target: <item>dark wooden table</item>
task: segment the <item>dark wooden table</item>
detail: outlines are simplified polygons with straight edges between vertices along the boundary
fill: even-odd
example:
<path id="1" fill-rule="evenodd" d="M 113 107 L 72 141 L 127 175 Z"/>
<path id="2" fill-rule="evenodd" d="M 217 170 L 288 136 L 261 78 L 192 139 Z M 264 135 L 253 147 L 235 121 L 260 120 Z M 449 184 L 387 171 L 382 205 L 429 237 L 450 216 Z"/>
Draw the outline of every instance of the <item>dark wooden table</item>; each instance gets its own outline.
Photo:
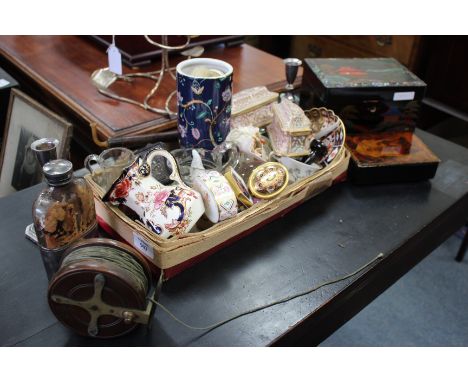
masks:
<path id="1" fill-rule="evenodd" d="M 143 327 L 122 338 L 105 341 L 78 337 L 58 323 L 47 306 L 46 297 L 47 280 L 37 248 L 24 238 L 24 228 L 31 220 L 31 204 L 40 187 L 28 189 L 0 200 L 0 243 L 0 344 L 24 346 L 97 346 L 101 345 L 202 346 L 314 345 L 319 343 L 352 317 L 463 225 L 468 217 L 468 150 L 419 130 L 419 135 L 442 160 L 435 178 L 425 182 L 360 187 L 347 183 L 337 185 L 292 211 L 286 216 L 262 228 L 253 235 L 246 237 L 164 284 L 160 301 L 178 316 L 193 325 L 205 326 L 250 308 L 309 288 L 322 282 L 352 272 L 381 252 L 385 254 L 384 259 L 353 278 L 324 288 L 316 292 L 235 320 L 208 333 L 201 333 L 182 327 L 158 308 L 149 334 Z"/>

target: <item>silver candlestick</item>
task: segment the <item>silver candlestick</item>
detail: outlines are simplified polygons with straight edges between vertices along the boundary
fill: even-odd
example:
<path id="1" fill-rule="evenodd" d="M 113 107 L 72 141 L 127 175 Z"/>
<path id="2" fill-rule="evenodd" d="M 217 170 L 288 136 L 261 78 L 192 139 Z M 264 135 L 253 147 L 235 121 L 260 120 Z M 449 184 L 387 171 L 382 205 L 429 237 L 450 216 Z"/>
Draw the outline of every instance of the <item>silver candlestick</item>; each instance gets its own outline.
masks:
<path id="1" fill-rule="evenodd" d="M 283 60 L 285 67 L 286 79 L 287 83 L 285 89 L 286 91 L 283 96 L 289 100 L 293 102 L 298 103 L 299 99 L 297 99 L 292 92 L 294 89 L 294 82 L 297 76 L 299 66 L 303 65 L 302 64 L 302 60 L 295 58 L 287 58 Z"/>
<path id="2" fill-rule="evenodd" d="M 54 138 L 45 138 L 34 141 L 31 145 L 31 149 L 36 155 L 36 157 L 42 169 L 44 164 L 52 160 L 57 159 L 57 148 L 59 144 L 59 140 Z"/>
<path id="3" fill-rule="evenodd" d="M 302 64 L 302 61 L 296 58 L 287 58 L 283 61 L 285 65 L 286 75 L 287 84 L 285 87 L 286 90 L 290 91 L 294 89 L 294 82 L 297 76 L 299 66 L 303 65 Z"/>
<path id="4" fill-rule="evenodd" d="M 44 138 L 35 141 L 31 143 L 31 149 L 35 154 L 42 171 L 44 164 L 52 160 L 57 159 L 57 149 L 60 143 L 58 139 L 52 138 Z M 29 224 L 25 230 L 25 236 L 34 243 L 37 244 L 37 238 L 34 226 L 34 224 Z"/>

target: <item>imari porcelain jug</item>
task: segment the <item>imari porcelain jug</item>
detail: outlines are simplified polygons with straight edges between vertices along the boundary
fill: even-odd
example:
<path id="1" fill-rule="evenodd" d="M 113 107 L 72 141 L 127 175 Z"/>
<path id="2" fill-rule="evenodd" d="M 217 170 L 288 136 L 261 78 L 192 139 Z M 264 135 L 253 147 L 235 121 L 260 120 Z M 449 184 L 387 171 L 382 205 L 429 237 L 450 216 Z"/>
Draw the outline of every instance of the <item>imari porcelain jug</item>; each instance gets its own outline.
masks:
<path id="1" fill-rule="evenodd" d="M 126 168 L 104 197 L 103 201 L 122 206 L 126 206 L 138 215 L 138 220 L 153 232 L 163 238 L 167 238 L 171 236 L 177 236 L 190 231 L 205 211 L 203 201 L 200 194 L 186 185 L 180 177 L 176 161 L 170 153 L 164 150 L 152 150 L 143 157 L 138 157 L 133 164 Z M 174 183 L 170 185 L 164 185 L 157 181 L 151 174 L 151 164 L 154 157 L 159 155 L 167 158 L 173 173 L 169 177 Z"/>

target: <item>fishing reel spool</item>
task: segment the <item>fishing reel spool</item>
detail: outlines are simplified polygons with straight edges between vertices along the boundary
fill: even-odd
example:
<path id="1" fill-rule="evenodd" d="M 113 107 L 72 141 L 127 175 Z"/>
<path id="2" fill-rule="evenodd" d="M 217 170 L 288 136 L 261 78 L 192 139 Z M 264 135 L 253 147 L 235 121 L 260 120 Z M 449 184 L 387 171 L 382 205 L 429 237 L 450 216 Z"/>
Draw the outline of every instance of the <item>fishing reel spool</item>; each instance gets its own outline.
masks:
<path id="1" fill-rule="evenodd" d="M 48 290 L 48 300 L 50 308 L 59 321 L 80 335 L 96 338 L 112 338 L 124 335 L 136 328 L 139 324 L 143 324 L 150 328 L 155 307 L 151 299 L 157 300 L 162 283 L 162 276 L 154 285 L 151 270 L 143 255 L 127 245 L 114 240 L 98 238 L 81 240 L 68 249 L 63 256 L 59 269 L 51 280 Z"/>

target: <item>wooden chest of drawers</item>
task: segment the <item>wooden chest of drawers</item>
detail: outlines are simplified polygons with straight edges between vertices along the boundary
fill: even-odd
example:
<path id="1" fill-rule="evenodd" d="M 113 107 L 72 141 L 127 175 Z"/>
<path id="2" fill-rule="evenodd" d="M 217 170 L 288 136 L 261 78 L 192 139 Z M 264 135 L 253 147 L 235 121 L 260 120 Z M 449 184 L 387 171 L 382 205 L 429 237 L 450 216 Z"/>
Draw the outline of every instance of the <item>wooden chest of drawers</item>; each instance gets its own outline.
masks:
<path id="1" fill-rule="evenodd" d="M 418 61 L 421 36 L 292 36 L 290 56 L 301 58 L 326 58 L 335 57 L 340 58 L 363 57 L 393 57 L 414 72 L 416 68 Z"/>

